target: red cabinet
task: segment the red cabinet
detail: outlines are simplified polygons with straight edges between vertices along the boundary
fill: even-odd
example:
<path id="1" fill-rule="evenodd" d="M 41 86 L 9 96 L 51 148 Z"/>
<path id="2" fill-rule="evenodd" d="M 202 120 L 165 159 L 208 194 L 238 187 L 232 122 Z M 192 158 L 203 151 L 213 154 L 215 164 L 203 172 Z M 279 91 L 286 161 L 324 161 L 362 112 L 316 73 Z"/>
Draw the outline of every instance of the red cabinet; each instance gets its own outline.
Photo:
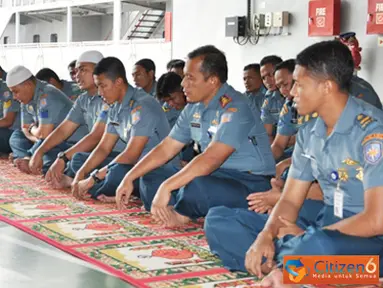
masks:
<path id="1" fill-rule="evenodd" d="M 383 0 L 369 0 L 368 3 L 368 10 L 367 29 L 367 34 L 383 34 Z"/>
<path id="2" fill-rule="evenodd" d="M 341 0 L 309 0 L 309 23 L 308 32 L 309 36 L 332 36 L 340 34 L 340 18 Z"/>

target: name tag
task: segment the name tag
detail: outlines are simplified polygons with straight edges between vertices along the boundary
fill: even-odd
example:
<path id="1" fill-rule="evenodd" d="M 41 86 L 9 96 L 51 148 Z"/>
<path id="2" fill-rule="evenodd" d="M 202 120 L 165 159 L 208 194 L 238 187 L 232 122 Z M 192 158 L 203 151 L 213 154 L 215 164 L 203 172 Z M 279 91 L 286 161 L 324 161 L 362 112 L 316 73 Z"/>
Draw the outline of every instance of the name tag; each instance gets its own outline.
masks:
<path id="1" fill-rule="evenodd" d="M 201 124 L 199 123 L 193 123 L 192 121 L 191 126 L 193 128 L 201 128 Z"/>
<path id="2" fill-rule="evenodd" d="M 339 185 L 334 194 L 334 215 L 339 218 L 343 218 L 343 207 L 344 197 L 343 192 L 339 189 Z"/>
<path id="3" fill-rule="evenodd" d="M 277 114 L 278 113 L 279 115 L 280 111 L 277 109 L 271 109 L 269 110 L 271 114 Z"/>
<path id="4" fill-rule="evenodd" d="M 116 122 L 112 121 L 109 123 L 113 126 L 120 126 L 120 124 Z"/>

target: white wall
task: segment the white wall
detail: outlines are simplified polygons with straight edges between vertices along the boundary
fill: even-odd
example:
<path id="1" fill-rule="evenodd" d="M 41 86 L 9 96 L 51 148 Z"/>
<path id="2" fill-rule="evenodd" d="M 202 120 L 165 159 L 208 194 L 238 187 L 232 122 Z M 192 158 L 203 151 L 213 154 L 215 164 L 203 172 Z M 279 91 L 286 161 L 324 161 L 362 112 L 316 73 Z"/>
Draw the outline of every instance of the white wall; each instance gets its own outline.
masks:
<path id="1" fill-rule="evenodd" d="M 69 79 L 67 68 L 68 64 L 79 56 L 83 52 L 89 50 L 97 50 L 103 53 L 104 57 L 111 56 L 118 57 L 124 64 L 127 72 L 128 80 L 133 84 L 131 75 L 133 64 L 142 58 L 151 58 L 155 63 L 157 67 L 157 79 L 161 75 L 166 72 L 166 64 L 171 58 L 171 47 L 170 43 L 148 40 L 146 44 L 131 42 L 122 44 L 117 46 L 110 43 L 96 44 L 98 43 L 80 43 L 65 47 L 44 47 L 43 44 L 41 48 L 30 48 L 26 45 L 25 47 L 9 47 L 5 49 L 0 49 L 0 65 L 7 71 L 17 65 L 23 65 L 27 67 L 34 73 L 44 67 L 48 67 L 52 69 L 63 79 Z"/>
<path id="2" fill-rule="evenodd" d="M 244 90 L 242 82 L 242 69 L 247 64 L 260 61 L 263 56 L 277 54 L 285 59 L 294 57 L 307 46 L 317 41 L 331 39 L 327 37 L 319 38 L 307 37 L 308 14 L 308 0 L 255 0 L 255 12 L 289 11 L 292 15 L 289 31 L 292 35 L 288 36 L 270 37 L 260 40 L 257 46 L 250 45 L 242 46 L 233 43 L 232 38 L 225 38 L 225 18 L 231 16 L 246 16 L 247 1 L 243 0 L 173 0 L 173 45 L 172 58 L 184 58 L 187 53 L 201 45 L 212 44 L 225 52 L 228 59 L 229 69 L 229 82 L 239 90 Z M 383 97 L 383 83 L 381 79 L 383 72 L 383 48 L 377 47 L 377 35 L 366 35 L 367 1 L 357 0 L 342 0 L 342 32 L 352 31 L 356 32 L 362 48 L 362 70 L 359 75 L 372 83 L 378 93 Z"/>

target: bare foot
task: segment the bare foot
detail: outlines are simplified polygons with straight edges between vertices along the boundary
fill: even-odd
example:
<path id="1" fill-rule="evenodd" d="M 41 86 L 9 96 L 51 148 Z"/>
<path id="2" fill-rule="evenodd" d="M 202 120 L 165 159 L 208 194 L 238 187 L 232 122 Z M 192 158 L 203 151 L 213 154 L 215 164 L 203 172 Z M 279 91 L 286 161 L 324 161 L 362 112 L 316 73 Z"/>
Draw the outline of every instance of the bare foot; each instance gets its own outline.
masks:
<path id="1" fill-rule="evenodd" d="M 12 164 L 14 160 L 14 156 L 13 153 L 10 153 L 8 159 Z"/>
<path id="2" fill-rule="evenodd" d="M 96 198 L 100 201 L 104 203 L 116 203 L 116 198 L 114 195 L 113 197 L 104 195 L 104 194 L 100 195 Z"/>
<path id="3" fill-rule="evenodd" d="M 268 275 L 263 279 L 261 283 L 261 287 L 283 288 L 289 288 L 300 287 L 300 285 L 297 285 L 283 284 L 283 272 L 279 269 L 275 269 Z"/>
<path id="4" fill-rule="evenodd" d="M 29 158 L 19 158 L 17 159 L 16 159 L 14 163 L 15 163 L 16 167 L 22 172 L 27 174 L 31 174 L 31 172 L 29 166 Z"/>
<path id="5" fill-rule="evenodd" d="M 164 225 L 169 228 L 170 228 L 183 226 L 189 223 L 191 219 L 185 216 L 181 215 L 174 210 L 173 207 L 169 207 L 172 216 L 169 222 Z"/>

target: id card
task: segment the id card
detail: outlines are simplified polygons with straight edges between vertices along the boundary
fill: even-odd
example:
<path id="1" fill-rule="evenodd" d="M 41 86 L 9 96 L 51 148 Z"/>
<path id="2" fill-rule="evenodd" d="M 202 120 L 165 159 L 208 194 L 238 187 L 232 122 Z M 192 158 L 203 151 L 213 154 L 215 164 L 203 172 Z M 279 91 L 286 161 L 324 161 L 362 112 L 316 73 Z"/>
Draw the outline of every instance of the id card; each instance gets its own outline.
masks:
<path id="1" fill-rule="evenodd" d="M 344 196 L 342 191 L 338 188 L 337 188 L 334 194 L 334 215 L 339 218 L 343 218 L 343 201 Z"/>

